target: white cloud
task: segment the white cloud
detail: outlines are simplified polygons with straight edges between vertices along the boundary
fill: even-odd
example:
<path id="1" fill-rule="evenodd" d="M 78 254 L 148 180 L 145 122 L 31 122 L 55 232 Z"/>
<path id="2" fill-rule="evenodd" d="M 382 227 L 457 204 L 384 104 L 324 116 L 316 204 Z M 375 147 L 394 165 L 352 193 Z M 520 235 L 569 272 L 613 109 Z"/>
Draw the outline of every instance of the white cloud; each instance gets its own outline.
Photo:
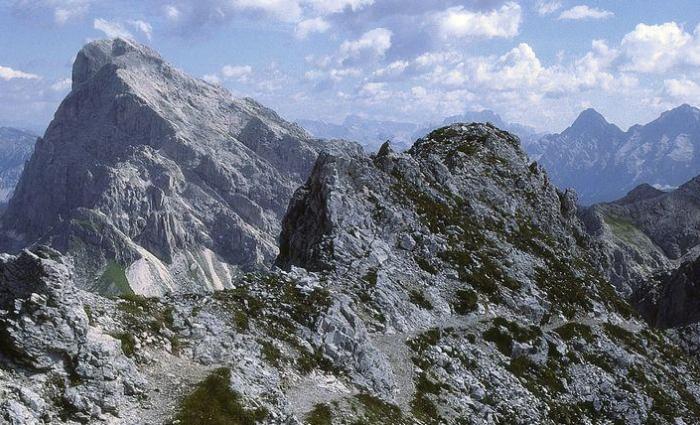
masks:
<path id="1" fill-rule="evenodd" d="M 318 18 L 309 19 L 299 22 L 296 27 L 295 32 L 296 37 L 300 39 L 304 39 L 308 37 L 311 33 L 323 33 L 327 31 L 330 27 L 330 25 L 327 21 L 320 17 L 316 17 Z"/>
<path id="2" fill-rule="evenodd" d="M 180 9 L 177 6 L 173 5 L 164 5 L 163 10 L 167 19 L 172 22 L 175 22 L 179 20 L 181 15 Z"/>
<path id="3" fill-rule="evenodd" d="M 359 59 L 364 57 L 379 58 L 383 57 L 392 45 L 392 41 L 393 32 L 385 28 L 377 28 L 364 33 L 359 39 L 352 41 L 346 41 L 341 44 L 340 49 L 341 62 L 350 59 Z"/>
<path id="4" fill-rule="evenodd" d="M 33 74 L 13 69 L 9 67 L 0 66 L 0 79 L 7 81 L 15 79 L 19 79 L 36 80 L 40 78 L 38 75 Z"/>
<path id="5" fill-rule="evenodd" d="M 640 23 L 636 26 L 635 30 L 625 35 L 621 43 L 621 47 L 628 61 L 625 67 L 627 70 L 645 73 L 659 73 L 664 72 L 683 62 L 687 62 L 700 64 L 695 55 L 698 50 L 700 43 L 684 30 L 681 26 L 674 22 L 669 22 L 659 25 L 648 25 Z M 696 39 L 698 33 L 696 29 Z"/>
<path id="6" fill-rule="evenodd" d="M 510 38 L 516 36 L 519 32 L 520 24 L 522 19 L 521 12 L 521 7 L 516 3 L 512 2 L 508 2 L 498 9 L 483 13 L 470 11 L 461 6 L 453 7 L 436 15 L 437 21 L 441 35 L 447 39 L 455 37 L 479 37 L 490 38 L 499 37 Z"/>
<path id="7" fill-rule="evenodd" d="M 545 16 L 554 13 L 562 7 L 562 2 L 558 0 L 538 0 L 535 7 L 537 12 L 540 16 Z"/>
<path id="8" fill-rule="evenodd" d="M 500 57 L 495 61 L 491 58 L 481 58 L 475 61 L 474 74 L 474 80 L 479 83 L 487 85 L 495 89 L 503 90 L 531 86 L 537 81 L 543 71 L 543 67 L 532 48 L 527 43 L 521 43 L 515 48 Z"/>
<path id="9" fill-rule="evenodd" d="M 677 79 L 668 79 L 664 81 L 664 89 L 666 94 L 678 101 L 690 102 L 695 103 L 700 102 L 700 86 L 698 83 L 684 76 Z"/>
<path id="10" fill-rule="evenodd" d="M 598 19 L 606 19 L 614 16 L 614 13 L 610 11 L 596 8 L 592 8 L 586 5 L 577 5 L 567 10 L 563 11 L 560 15 L 558 19 L 563 20 L 575 20 Z"/>
<path id="11" fill-rule="evenodd" d="M 150 23 L 142 20 L 130 20 L 126 22 L 131 26 L 137 30 L 141 32 L 150 40 L 152 36 L 153 29 Z"/>
<path id="12" fill-rule="evenodd" d="M 116 22 L 109 21 L 101 18 L 96 18 L 93 23 L 94 29 L 98 30 L 104 33 L 107 37 L 112 38 L 120 37 L 125 38 L 133 38 L 133 35 L 125 28 L 120 23 Z"/>
<path id="13" fill-rule="evenodd" d="M 398 61 L 394 61 L 385 67 L 374 71 L 373 76 L 381 78 L 392 77 L 396 77 L 402 75 L 410 65 L 410 62 L 402 60 Z"/>
<path id="14" fill-rule="evenodd" d="M 211 84 L 220 85 L 221 83 L 221 79 L 218 75 L 214 74 L 207 74 L 202 77 L 202 79 Z"/>
<path id="15" fill-rule="evenodd" d="M 224 65 L 221 70 L 221 75 L 226 79 L 232 80 L 236 80 L 240 82 L 246 82 L 253 72 L 252 66 L 246 65 L 241 66 L 239 65 Z"/>
<path id="16" fill-rule="evenodd" d="M 64 92 L 70 89 L 71 87 L 72 82 L 70 78 L 67 78 L 60 80 L 51 85 L 51 90 L 58 92 Z"/>

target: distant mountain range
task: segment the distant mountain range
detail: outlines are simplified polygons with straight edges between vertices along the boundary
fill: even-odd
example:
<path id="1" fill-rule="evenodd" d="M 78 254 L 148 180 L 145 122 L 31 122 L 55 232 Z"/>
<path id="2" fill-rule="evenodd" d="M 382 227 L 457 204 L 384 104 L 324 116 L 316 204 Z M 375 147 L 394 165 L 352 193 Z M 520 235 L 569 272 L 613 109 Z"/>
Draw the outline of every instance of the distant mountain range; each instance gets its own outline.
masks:
<path id="1" fill-rule="evenodd" d="M 436 129 L 456 123 L 469 123 L 474 122 L 489 123 L 506 130 L 520 137 L 530 156 L 540 154 L 537 142 L 542 135 L 537 133 L 533 128 L 520 124 L 507 122 L 494 112 L 490 110 L 483 110 L 479 111 L 468 111 L 462 114 L 448 117 L 441 122 L 435 122 L 419 124 L 406 122 L 375 120 L 354 115 L 350 115 L 340 124 L 314 120 L 300 120 L 296 122 L 314 136 L 327 139 L 342 139 L 360 143 L 367 152 L 376 152 L 384 142 L 390 141 L 394 149 L 402 151 L 410 148 L 414 141 Z"/>
<path id="2" fill-rule="evenodd" d="M 669 189 L 677 187 L 700 173 L 700 110 L 687 104 L 663 113 L 657 119 L 645 125 L 635 125 L 625 131 L 610 123 L 600 114 L 591 108 L 583 111 L 570 127 L 561 133 L 545 136 L 538 143 L 540 151 L 539 160 L 555 183 L 561 187 L 573 187 L 578 193 L 583 204 L 608 201 L 621 197 L 639 184 L 647 183 L 659 189 Z"/>
<path id="3" fill-rule="evenodd" d="M 391 121 L 382 121 L 365 118 L 355 115 L 348 115 L 341 124 L 315 120 L 298 120 L 297 123 L 315 137 L 327 139 L 339 139 L 352 141 L 360 143 L 366 151 L 373 152 L 377 151 L 384 142 L 391 141 L 397 150 L 407 150 L 415 139 L 414 135 L 420 126 L 414 123 Z"/>
<path id="4" fill-rule="evenodd" d="M 31 155 L 38 136 L 27 131 L 9 127 L 0 127 L 0 204 L 6 203 L 10 198 L 24 168 L 25 163 Z"/>

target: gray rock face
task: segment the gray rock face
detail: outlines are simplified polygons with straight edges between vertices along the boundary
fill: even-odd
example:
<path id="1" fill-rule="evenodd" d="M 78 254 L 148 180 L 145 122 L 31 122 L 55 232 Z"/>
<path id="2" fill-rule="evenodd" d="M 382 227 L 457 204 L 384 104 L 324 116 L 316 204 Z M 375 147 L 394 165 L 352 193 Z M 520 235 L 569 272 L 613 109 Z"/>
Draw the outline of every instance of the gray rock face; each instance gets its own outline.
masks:
<path id="1" fill-rule="evenodd" d="M 619 200 L 611 203 L 599 204 L 585 210 L 581 214 L 589 231 L 600 243 L 608 275 L 622 293 L 627 294 L 643 317 L 654 326 L 662 328 L 672 328 L 670 334 L 689 352 L 697 354 L 698 350 L 700 293 L 697 286 L 700 281 L 698 270 L 700 219 L 700 188 L 697 176 L 674 191 L 663 192 L 645 184 L 641 185 Z"/>
<path id="2" fill-rule="evenodd" d="M 585 110 L 570 127 L 560 134 L 545 136 L 539 143 L 544 149 L 539 160 L 548 171 L 555 183 L 561 187 L 573 187 L 580 194 L 582 202 L 587 205 L 597 202 L 608 202 L 619 198 L 638 185 L 645 183 L 665 189 L 677 187 L 700 173 L 700 110 L 687 104 L 664 113 L 656 120 L 645 125 L 636 125 L 624 132 L 614 125 L 609 123 L 599 114 L 593 110 Z"/>
<path id="3" fill-rule="evenodd" d="M 644 284 L 656 274 L 665 274 L 677 268 L 681 263 L 695 259 L 698 255 L 698 245 L 700 241 L 700 187 L 697 177 L 670 192 L 662 192 L 648 185 L 641 185 L 616 202 L 595 205 L 583 211 L 582 215 L 591 233 L 606 246 L 607 257 L 611 265 L 609 269 L 610 277 L 622 291 L 629 294 L 638 290 L 645 291 L 649 289 Z"/>
<path id="4" fill-rule="evenodd" d="M 37 423 L 41 419 L 50 421 L 56 413 L 46 398 L 59 401 L 64 409 L 76 412 L 76 416 L 85 420 L 100 417 L 104 412 L 116 413 L 128 396 L 137 396 L 144 381 L 133 363 L 123 355 L 119 341 L 91 326 L 79 291 L 72 286 L 72 277 L 69 267 L 63 263 L 59 253 L 49 248 L 41 247 L 34 252 L 25 251 L 16 257 L 5 255 L 0 262 L 0 331 L 2 342 L 0 356 L 6 366 L 16 365 L 17 369 L 39 378 L 32 385 L 16 386 L 18 399 L 5 398 L 4 412 L 10 422 L 23 423 Z M 0 387 L 1 392 L 10 381 L 6 380 Z M 41 397 L 36 392 L 46 395 Z"/>
<path id="5" fill-rule="evenodd" d="M 675 371 L 663 359 L 670 340 L 630 315 L 630 307 L 621 300 L 599 271 L 606 265 L 599 262 L 598 242 L 587 237 L 577 216 L 575 193 L 558 191 L 541 168 L 529 162 L 515 138 L 491 125 L 454 125 L 436 131 L 416 142 L 406 154 L 395 153 L 385 144 L 374 157 L 350 155 L 321 155 L 307 183 L 295 193 L 284 221 L 278 265 L 284 268 L 302 267 L 328 274 L 328 288 L 355 301 L 345 304 L 364 320 L 372 345 L 363 352 L 379 351 L 370 376 L 386 376 L 398 407 L 410 406 L 412 418 L 429 423 L 458 423 L 461 417 L 472 423 L 563 423 L 571 416 L 584 423 L 609 420 L 641 424 L 648 420 L 667 423 L 694 418 L 694 398 L 683 408 L 681 399 L 671 396 L 679 410 L 667 416 L 651 388 L 639 383 L 652 374 L 666 391 L 698 391 L 687 379 L 678 390 Z M 340 338 L 336 348 L 320 348 L 333 358 L 352 359 L 353 349 Z M 371 385 L 372 391 L 382 395 L 381 385 Z M 344 356 L 337 355 L 338 348 L 347 350 Z M 649 351 L 637 351 L 636 343 Z M 407 358 L 414 366 L 405 369 Z"/>
<path id="6" fill-rule="evenodd" d="M 37 136 L 25 131 L 7 127 L 0 127 L 0 203 L 6 203 L 10 198 L 18 182 L 26 161 L 30 158 Z"/>
<path id="7" fill-rule="evenodd" d="M 119 39 L 91 42 L 76 57 L 73 73 L 73 89 L 60 107 L 44 137 L 39 140 L 1 224 L 4 235 L 3 249 L 12 251 L 36 243 L 46 243 L 76 258 L 77 274 L 84 287 L 106 293 L 124 292 L 123 279 L 113 277 L 125 275 L 132 290 L 143 294 L 154 295 L 195 285 L 218 289 L 229 286 L 238 266 L 246 270 L 272 261 L 277 254 L 276 238 L 280 231 L 280 222 L 293 191 L 307 176 L 324 142 L 311 139 L 302 129 L 281 119 L 277 114 L 249 99 L 235 99 L 225 90 L 190 77 L 164 62 L 157 53 L 130 41 Z M 102 274 L 106 279 L 92 279 Z"/>

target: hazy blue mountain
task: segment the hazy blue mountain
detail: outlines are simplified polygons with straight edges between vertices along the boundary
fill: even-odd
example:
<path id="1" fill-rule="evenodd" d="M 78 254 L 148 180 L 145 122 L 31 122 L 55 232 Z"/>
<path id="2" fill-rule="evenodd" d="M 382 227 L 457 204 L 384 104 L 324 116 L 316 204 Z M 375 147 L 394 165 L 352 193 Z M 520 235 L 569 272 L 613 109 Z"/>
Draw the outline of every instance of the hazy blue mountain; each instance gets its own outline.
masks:
<path id="1" fill-rule="evenodd" d="M 0 127 L 0 203 L 5 203 L 11 196 L 22 172 L 26 161 L 28 160 L 32 153 L 37 136 L 28 131 L 9 127 Z"/>
<path id="2" fill-rule="evenodd" d="M 687 104 L 664 113 L 657 119 L 645 125 L 636 125 L 625 131 L 606 121 L 604 117 L 592 109 L 584 110 L 571 126 L 561 133 L 545 136 L 539 142 L 544 149 L 539 161 L 548 171 L 555 183 L 562 187 L 573 187 L 579 193 L 581 202 L 587 204 L 620 198 L 639 184 L 646 183 L 661 189 L 675 188 L 700 173 L 700 110 Z"/>
<path id="3" fill-rule="evenodd" d="M 341 124 L 315 120 L 298 120 L 297 122 L 313 136 L 328 139 L 340 139 L 358 142 L 369 152 L 376 152 L 385 141 L 390 141 L 394 149 L 401 151 L 410 148 L 414 141 L 436 129 L 456 123 L 490 123 L 520 137 L 527 152 L 533 159 L 537 159 L 541 153 L 538 143 L 542 136 L 532 128 L 518 123 L 509 123 L 504 120 L 496 113 L 490 110 L 482 110 L 480 111 L 468 111 L 462 114 L 450 116 L 439 122 L 435 122 L 419 124 L 406 122 L 375 120 L 354 115 L 349 115 Z"/>
<path id="4" fill-rule="evenodd" d="M 412 123 L 404 122 L 375 120 L 354 115 L 348 115 L 341 124 L 315 120 L 302 120 L 296 121 L 313 136 L 326 139 L 340 139 L 354 141 L 360 143 L 367 152 L 376 152 L 384 142 L 391 141 L 394 147 L 399 150 L 407 150 L 415 139 L 414 135 L 419 125 Z"/>

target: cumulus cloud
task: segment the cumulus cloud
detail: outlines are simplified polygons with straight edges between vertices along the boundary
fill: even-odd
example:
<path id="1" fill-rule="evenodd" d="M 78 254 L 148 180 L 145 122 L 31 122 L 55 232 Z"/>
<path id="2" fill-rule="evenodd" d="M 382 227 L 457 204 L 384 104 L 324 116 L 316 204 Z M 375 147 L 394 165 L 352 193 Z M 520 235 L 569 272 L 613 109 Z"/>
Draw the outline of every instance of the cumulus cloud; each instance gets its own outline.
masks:
<path id="1" fill-rule="evenodd" d="M 559 10 L 562 6 L 562 2 L 558 0 L 538 0 L 535 6 L 536 11 L 540 16 L 544 16 L 549 15 Z"/>
<path id="2" fill-rule="evenodd" d="M 317 18 L 309 19 L 299 22 L 296 27 L 295 32 L 296 37 L 300 39 L 304 39 L 308 37 L 311 33 L 325 33 L 330 27 L 330 25 L 324 18 L 318 17 Z"/>
<path id="3" fill-rule="evenodd" d="M 250 77 L 253 72 L 252 66 L 247 65 L 227 65 L 221 68 L 221 74 L 224 78 L 229 79 L 236 80 L 244 82 Z"/>
<path id="4" fill-rule="evenodd" d="M 152 38 L 153 29 L 150 23 L 142 20 L 128 20 L 127 24 L 144 34 L 149 40 Z"/>
<path id="5" fill-rule="evenodd" d="M 143 34 L 147 39 L 151 39 L 153 30 L 151 24 L 142 20 L 127 20 L 125 24 L 115 21 L 111 21 L 101 18 L 96 18 L 93 22 L 93 28 L 104 33 L 109 38 L 114 38 L 118 37 L 134 39 L 135 38 L 132 32 L 126 28 L 127 26 Z"/>
<path id="6" fill-rule="evenodd" d="M 436 17 L 440 32 L 444 38 L 463 37 L 478 37 L 491 38 L 498 37 L 511 38 L 518 34 L 522 18 L 521 15 L 521 7 L 516 3 L 512 2 L 508 2 L 498 9 L 487 12 L 476 12 L 468 10 L 461 6 L 449 8 L 443 12 L 437 14 Z"/>
<path id="7" fill-rule="evenodd" d="M 664 81 L 664 89 L 666 94 L 677 101 L 695 103 L 700 102 L 700 85 L 696 82 L 684 76 L 676 79 L 668 79 Z"/>
<path id="8" fill-rule="evenodd" d="M 661 73 L 681 64 L 700 65 L 700 32 L 697 28 L 694 36 L 688 33 L 678 24 L 673 21 L 659 25 L 648 25 L 640 23 L 636 26 L 635 30 L 625 35 L 622 41 L 621 46 L 627 59 L 626 70 L 644 73 Z"/>
<path id="9" fill-rule="evenodd" d="M 133 36 L 124 26 L 117 22 L 108 21 L 108 20 L 100 18 L 96 18 L 93 22 L 93 27 L 97 30 L 103 32 L 107 37 L 112 38 L 120 37 L 125 38 L 133 38 Z"/>
<path id="10" fill-rule="evenodd" d="M 38 80 L 40 77 L 37 75 L 21 71 L 8 67 L 0 66 L 0 79 L 7 81 L 15 79 L 34 80 Z"/>
<path id="11" fill-rule="evenodd" d="M 345 62 L 349 60 L 358 60 L 368 58 L 374 59 L 383 57 L 392 45 L 392 31 L 385 28 L 378 28 L 365 32 L 358 40 L 347 41 L 343 42 L 340 47 L 340 56 L 341 62 Z"/>
<path id="12" fill-rule="evenodd" d="M 558 20 L 585 20 L 606 19 L 614 16 L 614 13 L 610 11 L 597 8 L 593 8 L 586 5 L 578 5 L 562 12 L 559 16 Z"/>
<path id="13" fill-rule="evenodd" d="M 234 10 L 249 11 L 259 11 L 284 21 L 296 21 L 302 14 L 302 9 L 300 4 L 298 1 L 290 0 L 229 0 Z"/>
<path id="14" fill-rule="evenodd" d="M 72 84 L 72 80 L 70 78 L 66 78 L 58 81 L 57 81 L 50 86 L 51 90 L 52 90 L 56 92 L 64 92 L 70 89 Z"/>

